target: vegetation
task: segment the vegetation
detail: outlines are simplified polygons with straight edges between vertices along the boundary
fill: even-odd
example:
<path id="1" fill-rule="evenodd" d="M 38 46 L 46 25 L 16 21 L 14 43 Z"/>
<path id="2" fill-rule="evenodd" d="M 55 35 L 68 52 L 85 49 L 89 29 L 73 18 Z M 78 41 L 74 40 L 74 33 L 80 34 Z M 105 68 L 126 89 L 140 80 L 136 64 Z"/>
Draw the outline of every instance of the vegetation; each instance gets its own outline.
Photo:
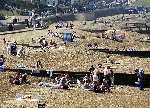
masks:
<path id="1" fill-rule="evenodd" d="M 148 0 L 137 0 L 131 5 L 133 6 L 146 7 L 150 7 L 150 1 Z"/>
<path id="2" fill-rule="evenodd" d="M 25 9 L 32 10 L 34 7 L 34 5 L 28 2 L 27 2 L 20 0 L 15 0 L 15 4 L 17 8 L 21 9 Z"/>
<path id="3" fill-rule="evenodd" d="M 0 16 L 8 16 L 19 15 L 19 13 L 15 11 L 11 12 L 13 11 L 1 10 L 0 11 Z"/>

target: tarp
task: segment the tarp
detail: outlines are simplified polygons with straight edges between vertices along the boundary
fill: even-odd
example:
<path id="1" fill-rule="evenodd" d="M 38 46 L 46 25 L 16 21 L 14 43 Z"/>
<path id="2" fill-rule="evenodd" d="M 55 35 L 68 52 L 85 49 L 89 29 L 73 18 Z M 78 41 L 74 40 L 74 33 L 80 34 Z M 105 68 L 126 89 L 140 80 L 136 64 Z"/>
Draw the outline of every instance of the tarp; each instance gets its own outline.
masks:
<path id="1" fill-rule="evenodd" d="M 1 66 L 0 67 L 0 72 L 3 72 L 4 71 L 4 67 L 6 66 L 3 65 Z"/>
<path id="2" fill-rule="evenodd" d="M 72 32 L 64 32 L 64 39 L 63 37 L 64 41 L 65 42 L 73 42 L 73 36 Z"/>

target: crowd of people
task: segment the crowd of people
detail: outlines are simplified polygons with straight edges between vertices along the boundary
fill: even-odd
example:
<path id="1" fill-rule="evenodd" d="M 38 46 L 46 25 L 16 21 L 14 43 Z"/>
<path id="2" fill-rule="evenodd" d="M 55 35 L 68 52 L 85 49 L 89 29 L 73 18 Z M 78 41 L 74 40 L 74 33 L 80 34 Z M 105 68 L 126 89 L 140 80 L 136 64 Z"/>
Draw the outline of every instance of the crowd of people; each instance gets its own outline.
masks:
<path id="1" fill-rule="evenodd" d="M 20 85 L 23 84 L 30 84 L 30 81 L 27 80 L 27 74 L 25 73 L 23 74 L 19 72 L 14 76 L 9 76 L 9 82 L 12 84 Z"/>
<path id="2" fill-rule="evenodd" d="M 83 88 L 83 89 L 92 91 L 97 92 L 104 92 L 106 91 L 110 92 L 110 88 L 114 86 L 113 83 L 114 85 L 113 76 L 113 72 L 111 68 L 109 67 L 111 66 L 106 66 L 103 70 L 102 64 L 98 64 L 96 68 L 94 68 L 93 64 L 89 70 L 91 74 L 89 75 L 87 75 L 84 77 L 82 82 L 78 80 L 78 85 Z"/>
<path id="3" fill-rule="evenodd" d="M 114 40 L 119 42 L 123 42 L 123 41 L 126 37 L 125 33 L 120 33 L 118 34 L 116 29 L 113 29 L 112 34 L 111 32 L 111 36 L 107 35 L 110 33 L 104 32 L 102 34 L 102 38 Z M 108 31 L 109 31 L 109 30 L 108 29 Z"/>
<path id="4" fill-rule="evenodd" d="M 71 21 L 70 23 L 68 22 L 67 21 L 66 25 L 61 21 L 59 21 L 55 27 L 56 29 L 64 27 L 68 28 L 73 29 L 74 25 Z"/>
<path id="5" fill-rule="evenodd" d="M 111 87 L 114 87 L 114 74 L 113 69 L 109 66 L 102 66 L 102 64 L 97 64 L 96 66 L 92 65 L 89 69 L 89 74 L 87 74 L 80 80 L 74 78 L 70 78 L 68 74 L 61 74 L 61 75 L 54 78 L 53 81 L 50 81 L 46 83 L 44 82 L 40 82 L 37 84 L 35 84 L 39 86 L 43 86 L 50 87 L 56 89 L 67 89 L 71 87 L 71 83 L 75 80 L 76 80 L 76 84 L 83 89 L 86 90 L 97 92 L 109 92 L 111 91 Z M 14 76 L 10 76 L 9 78 L 9 82 L 12 84 L 20 85 L 21 84 L 30 84 L 30 83 L 27 79 L 27 75 L 28 74 L 24 73 L 23 74 L 19 72 Z M 144 90 L 144 71 L 142 68 L 134 70 L 137 77 L 137 82 L 136 80 L 135 84 L 140 90 Z M 5 59 L 3 55 L 1 55 L 0 58 L 0 67 L 5 65 Z M 42 68 L 42 64 L 40 60 L 38 60 L 36 64 L 36 69 Z"/>
<path id="6" fill-rule="evenodd" d="M 92 91 L 97 92 L 110 92 L 112 87 L 114 86 L 114 76 L 113 71 L 110 66 L 102 67 L 102 64 L 99 64 L 95 67 L 94 68 L 93 64 L 89 70 L 90 74 L 89 75 L 87 74 L 82 80 L 78 80 L 77 78 L 77 85 L 83 89 Z M 69 75 L 65 74 L 62 74 L 62 75 L 55 78 L 53 82 L 47 82 L 49 83 L 42 82 L 40 82 L 36 85 L 40 86 L 43 86 L 60 89 L 67 89 L 70 87 L 70 83 L 72 79 L 69 78 Z M 17 75 L 13 77 L 14 76 L 10 76 L 10 80 L 9 80 L 11 84 L 15 84 L 19 85 L 20 84 L 29 83 L 27 80 L 27 74 L 25 74 L 17 73 Z M 7 45 L 7 52 L 12 55 L 23 55 L 24 48 L 22 47 L 19 51 L 17 48 L 17 43 L 15 42 Z M 134 83 L 140 88 L 138 89 L 142 90 L 144 89 L 144 70 L 143 70 L 140 69 L 135 71 L 137 75 L 138 81 Z M 56 42 L 55 42 L 51 40 L 49 44 L 45 37 L 41 37 L 40 39 L 39 37 L 39 42 L 43 49 L 49 45 L 57 46 L 55 45 L 57 45 Z M 115 30 L 114 31 L 112 35 L 112 39 L 115 40 L 119 41 L 124 39 L 125 37 L 125 35 L 116 35 Z M 48 30 L 48 36 L 54 36 L 56 37 L 60 35 L 56 32 L 56 33 L 52 32 L 52 30 Z M 4 65 L 5 60 L 3 55 L 1 55 L 0 58 L 0 67 Z M 88 44 L 87 46 L 90 48 L 97 48 L 98 46 L 97 42 L 93 44 Z M 41 63 L 40 61 L 37 61 L 37 68 L 42 68 Z M 71 22 L 70 25 L 71 29 L 74 26 Z M 64 26 L 61 21 L 61 23 L 57 26 Z M 66 28 L 70 27 L 69 26 L 69 23 L 67 23 Z M 32 42 L 34 43 L 36 42 L 32 37 Z M 6 44 L 6 40 L 4 39 L 3 38 L 4 44 Z M 102 34 L 102 38 L 104 34 Z M 57 30 L 57 27 L 56 28 Z"/>
<path id="7" fill-rule="evenodd" d="M 46 82 L 42 82 L 34 83 L 33 85 L 37 86 L 48 87 L 52 88 L 53 89 L 69 89 L 71 80 L 68 74 L 61 74 L 61 75 L 54 78 L 53 81 Z"/>

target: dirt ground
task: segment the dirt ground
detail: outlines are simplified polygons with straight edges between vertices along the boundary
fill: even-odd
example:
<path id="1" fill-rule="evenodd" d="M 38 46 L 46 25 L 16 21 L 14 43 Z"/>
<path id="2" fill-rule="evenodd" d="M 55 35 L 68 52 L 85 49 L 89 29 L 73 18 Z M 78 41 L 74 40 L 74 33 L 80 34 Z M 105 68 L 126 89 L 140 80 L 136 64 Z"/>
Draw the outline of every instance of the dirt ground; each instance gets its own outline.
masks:
<path id="1" fill-rule="evenodd" d="M 148 88 L 147 88 L 143 91 L 138 90 L 137 88 L 126 86 L 115 86 L 115 90 L 113 88 L 111 93 L 94 93 L 89 91 L 85 91 L 78 88 L 73 88 L 70 90 L 56 90 L 43 87 L 38 87 L 31 85 L 21 85 L 19 86 L 15 85 L 11 85 L 8 83 L 8 79 L 9 75 L 12 75 L 12 72 L 8 72 L 4 73 L 1 73 L 0 79 L 4 79 L 0 81 L 1 85 L 0 92 L 0 107 L 3 108 L 36 108 L 37 106 L 37 102 L 33 102 L 29 100 L 31 99 L 25 100 L 20 100 L 20 101 L 16 99 L 16 95 L 20 94 L 22 95 L 39 96 L 43 99 L 42 100 L 46 102 L 46 108 L 67 108 L 71 107 L 76 108 L 96 108 L 100 107 L 107 108 L 148 108 L 150 107 L 150 89 Z M 32 82 L 32 83 L 36 82 L 40 80 L 46 80 L 46 78 L 41 78 L 33 77 L 29 76 L 29 78 Z"/>
<path id="2" fill-rule="evenodd" d="M 99 48 L 108 48 L 115 49 L 116 47 L 121 50 L 125 47 L 126 48 L 135 48 L 139 51 L 147 50 L 146 51 L 150 49 L 149 44 L 150 43 L 142 43 L 138 41 L 137 42 L 135 41 L 138 37 L 139 34 L 137 33 L 128 32 L 127 39 L 122 43 L 106 39 L 94 37 L 98 34 L 81 31 L 80 28 L 81 26 L 80 22 L 75 21 L 77 22 L 74 22 L 75 26 L 76 27 L 72 30 L 63 28 L 56 30 L 54 27 L 56 24 L 51 25 L 49 28 L 55 32 L 55 31 L 60 33 L 64 31 L 72 31 L 76 32 L 75 34 L 79 37 L 74 42 L 67 45 L 64 45 L 62 39 L 54 37 L 50 37 L 46 36 L 48 32 L 46 31 L 48 30 L 39 30 L 31 31 L 20 33 L 3 35 L 0 37 L 1 39 L 1 53 L 4 53 L 6 57 L 7 58 L 6 63 L 7 66 L 12 68 L 16 67 L 16 64 L 21 64 L 23 61 L 23 64 L 30 68 L 35 64 L 37 60 L 41 60 L 44 69 L 51 68 L 55 70 L 59 70 L 78 71 L 87 71 L 89 67 L 93 64 L 102 63 L 102 64 L 106 62 L 106 60 L 107 54 L 100 52 L 89 51 L 87 47 L 87 44 L 92 43 L 90 44 L 97 43 Z M 26 44 L 31 44 L 31 39 L 34 38 L 34 40 L 39 41 L 37 40 L 43 36 L 49 41 L 52 39 L 54 41 L 58 44 L 57 48 L 51 49 L 46 49 L 46 52 L 41 51 L 41 49 L 37 49 L 29 48 L 25 47 L 26 55 L 24 59 L 16 57 L 12 57 L 12 56 L 6 54 L 6 49 L 3 48 L 5 47 L 2 40 L 5 36 L 6 40 L 6 41 L 10 41 L 12 42 L 17 41 L 17 43 Z M 140 67 L 144 67 L 145 71 L 149 73 L 149 67 L 148 63 L 150 62 L 150 59 L 148 58 L 131 57 L 118 55 L 110 55 L 110 59 L 120 63 L 120 65 L 112 64 L 118 69 L 115 71 L 122 72 L 127 71 L 128 73 L 132 72 L 135 68 Z M 85 39 L 81 39 L 79 38 L 85 35 Z"/>

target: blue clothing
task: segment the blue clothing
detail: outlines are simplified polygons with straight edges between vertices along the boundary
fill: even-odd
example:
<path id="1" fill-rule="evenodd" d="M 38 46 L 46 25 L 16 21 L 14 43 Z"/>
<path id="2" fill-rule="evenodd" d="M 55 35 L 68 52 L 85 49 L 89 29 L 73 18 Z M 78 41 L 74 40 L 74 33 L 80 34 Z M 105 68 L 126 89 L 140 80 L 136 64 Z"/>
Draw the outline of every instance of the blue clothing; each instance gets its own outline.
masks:
<path id="1" fill-rule="evenodd" d="M 0 60 L 0 66 L 4 65 L 4 61 L 1 57 Z"/>

